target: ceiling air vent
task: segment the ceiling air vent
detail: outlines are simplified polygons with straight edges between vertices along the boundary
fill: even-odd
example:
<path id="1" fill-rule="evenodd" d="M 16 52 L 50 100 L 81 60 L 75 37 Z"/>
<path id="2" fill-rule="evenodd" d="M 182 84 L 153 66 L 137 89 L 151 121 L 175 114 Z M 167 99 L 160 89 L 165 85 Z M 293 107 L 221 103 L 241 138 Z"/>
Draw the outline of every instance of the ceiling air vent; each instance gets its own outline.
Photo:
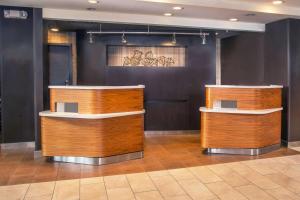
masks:
<path id="1" fill-rule="evenodd" d="M 4 10 L 4 18 L 8 18 L 19 19 L 27 19 L 28 15 L 29 14 L 25 11 L 11 10 Z"/>

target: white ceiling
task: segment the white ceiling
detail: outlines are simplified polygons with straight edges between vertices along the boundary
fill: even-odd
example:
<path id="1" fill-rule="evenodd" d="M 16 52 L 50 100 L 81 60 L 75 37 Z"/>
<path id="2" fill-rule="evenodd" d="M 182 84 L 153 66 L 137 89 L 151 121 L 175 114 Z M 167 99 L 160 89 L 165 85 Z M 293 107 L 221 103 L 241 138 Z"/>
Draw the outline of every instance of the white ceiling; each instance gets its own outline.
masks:
<path id="1" fill-rule="evenodd" d="M 73 16 L 80 20 L 80 16 L 77 16 L 79 10 L 82 15 L 84 10 L 85 20 L 89 20 L 87 12 L 92 16 L 103 16 L 103 12 L 106 16 L 109 12 L 112 15 L 123 15 L 127 17 L 136 17 L 140 19 L 136 19 L 139 23 L 143 23 L 142 18 L 148 18 L 152 16 L 160 21 L 169 21 L 183 19 L 194 22 L 196 27 L 200 19 L 204 22 L 203 19 L 214 20 L 217 22 L 223 21 L 224 22 L 233 17 L 238 18 L 240 22 L 229 22 L 244 25 L 260 25 L 286 18 L 292 17 L 296 18 L 300 18 L 300 0 L 285 0 L 284 4 L 277 6 L 273 5 L 271 0 L 99 0 L 99 4 L 94 5 L 87 2 L 87 0 L 0 0 L 0 5 L 7 5 L 45 8 L 46 18 L 63 18 L 54 12 L 65 14 L 60 9 L 68 10 L 69 16 L 71 11 L 74 11 Z M 177 5 L 179 5 L 185 8 L 180 11 L 173 11 L 171 7 Z M 171 17 L 161 16 L 166 12 L 171 12 L 175 15 Z M 96 8 L 96 11 L 87 11 L 85 10 L 90 7 Z M 248 14 L 255 14 L 255 16 L 245 16 Z M 134 22 L 133 18 L 127 22 Z M 93 20 L 97 20 L 96 17 L 90 19 Z M 112 17 L 117 20 L 116 16 Z M 172 18 L 167 20 L 164 18 Z M 156 24 L 160 22 L 152 22 Z M 175 23 L 169 23 L 172 25 Z"/>

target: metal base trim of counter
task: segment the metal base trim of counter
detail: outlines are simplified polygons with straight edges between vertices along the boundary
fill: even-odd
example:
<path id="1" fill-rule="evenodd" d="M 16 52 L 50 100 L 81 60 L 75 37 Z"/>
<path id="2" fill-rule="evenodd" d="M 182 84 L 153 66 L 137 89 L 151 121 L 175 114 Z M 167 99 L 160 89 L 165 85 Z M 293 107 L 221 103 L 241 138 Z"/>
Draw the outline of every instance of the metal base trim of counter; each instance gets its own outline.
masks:
<path id="1" fill-rule="evenodd" d="M 239 148 L 241 149 L 227 148 L 207 148 L 207 153 L 210 154 L 224 154 L 247 155 L 251 155 L 251 156 L 263 154 L 279 149 L 280 149 L 280 144 L 277 144 L 273 145 L 260 148 L 245 149 Z"/>
<path id="2" fill-rule="evenodd" d="M 92 165 L 102 165 L 114 163 L 131 160 L 142 158 L 143 158 L 144 152 L 142 151 L 138 152 L 136 152 L 125 154 L 107 157 L 98 158 L 90 157 L 82 157 L 62 156 L 57 156 L 49 157 L 48 156 L 49 160 L 57 162 L 64 162 L 81 164 Z"/>

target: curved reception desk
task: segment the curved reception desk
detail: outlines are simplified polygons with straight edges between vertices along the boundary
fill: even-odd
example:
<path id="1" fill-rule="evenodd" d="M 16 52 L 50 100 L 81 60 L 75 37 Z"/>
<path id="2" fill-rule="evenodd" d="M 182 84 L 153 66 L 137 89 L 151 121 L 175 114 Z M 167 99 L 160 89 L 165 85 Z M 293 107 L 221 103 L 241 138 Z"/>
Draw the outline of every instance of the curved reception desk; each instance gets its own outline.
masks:
<path id="1" fill-rule="evenodd" d="M 144 123 L 144 119 L 143 96 L 144 86 L 141 85 L 137 86 L 50 86 L 50 111 L 40 112 L 41 124 L 42 152 L 43 156 L 50 157 L 55 161 L 69 162 L 99 165 L 123 161 L 131 159 L 143 158 Z"/>
<path id="2" fill-rule="evenodd" d="M 282 104 L 281 100 L 282 86 L 241 86 L 219 85 L 206 85 L 206 107 L 200 107 L 201 117 L 201 144 L 203 148 L 207 148 L 208 153 L 240 154 L 251 155 L 256 155 L 268 152 L 280 148 L 281 138 L 281 118 Z"/>

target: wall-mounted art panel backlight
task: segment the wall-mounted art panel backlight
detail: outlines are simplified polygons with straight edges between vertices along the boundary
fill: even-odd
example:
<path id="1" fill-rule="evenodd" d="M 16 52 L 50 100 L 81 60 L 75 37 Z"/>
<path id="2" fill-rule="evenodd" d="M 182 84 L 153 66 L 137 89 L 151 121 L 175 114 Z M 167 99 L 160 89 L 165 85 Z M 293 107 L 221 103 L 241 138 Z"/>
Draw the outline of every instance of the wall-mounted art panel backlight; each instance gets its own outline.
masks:
<path id="1" fill-rule="evenodd" d="M 115 67 L 121 67 L 119 66 L 128 67 L 186 67 L 186 47 L 178 47 L 152 46 L 154 47 L 148 46 L 116 46 L 112 45 L 107 47 L 107 54 L 108 66 Z"/>

